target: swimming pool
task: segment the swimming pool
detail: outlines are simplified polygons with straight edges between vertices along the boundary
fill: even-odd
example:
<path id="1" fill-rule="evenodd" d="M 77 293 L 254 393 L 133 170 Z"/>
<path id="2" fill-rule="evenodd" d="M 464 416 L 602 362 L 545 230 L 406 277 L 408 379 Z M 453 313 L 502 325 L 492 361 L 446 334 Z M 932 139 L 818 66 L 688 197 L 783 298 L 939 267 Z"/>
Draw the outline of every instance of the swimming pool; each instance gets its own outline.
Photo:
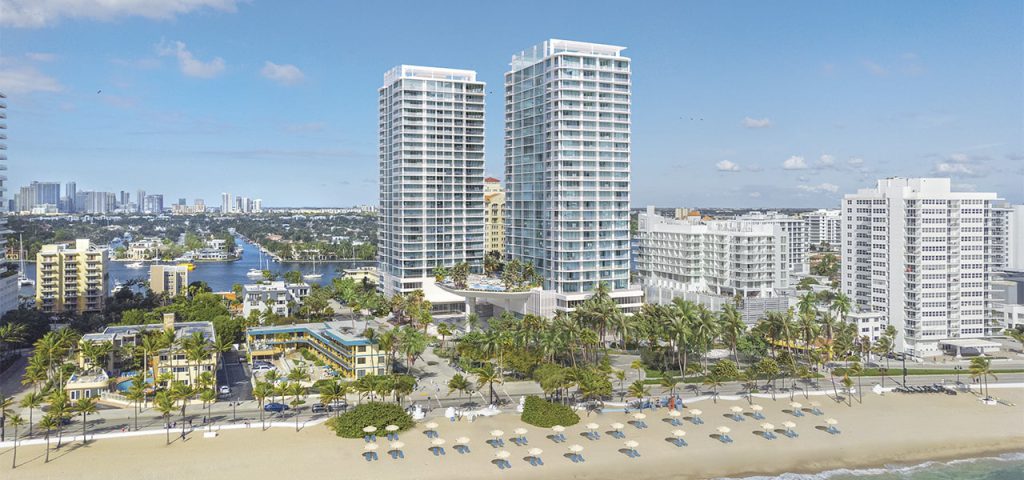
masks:
<path id="1" fill-rule="evenodd" d="M 132 379 L 128 379 L 117 383 L 115 387 L 117 391 L 122 392 L 127 392 L 131 386 L 133 381 Z M 153 378 L 147 378 L 146 381 L 147 385 L 151 385 L 153 382 Z"/>

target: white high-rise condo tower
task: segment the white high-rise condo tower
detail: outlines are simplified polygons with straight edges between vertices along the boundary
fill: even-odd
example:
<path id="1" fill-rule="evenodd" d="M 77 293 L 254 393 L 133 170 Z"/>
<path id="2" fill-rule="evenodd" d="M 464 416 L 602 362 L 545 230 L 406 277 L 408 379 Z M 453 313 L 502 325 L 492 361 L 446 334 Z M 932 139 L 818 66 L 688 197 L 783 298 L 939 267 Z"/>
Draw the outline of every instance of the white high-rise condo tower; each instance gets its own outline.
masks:
<path id="1" fill-rule="evenodd" d="M 1006 264 L 1006 204 L 993 192 L 952 192 L 949 178 L 889 178 L 880 180 L 875 188 L 863 189 L 845 196 L 842 203 L 842 291 L 850 298 L 855 310 L 881 312 L 887 317 L 882 321 L 896 327 L 898 334 L 895 349 L 917 357 L 935 356 L 944 352 L 959 353 L 966 349 L 981 351 L 999 346 L 979 339 L 997 334 L 1001 329 L 992 312 L 991 280 L 994 269 Z"/>
<path id="2" fill-rule="evenodd" d="M 627 311 L 639 308 L 642 295 L 639 288 L 629 285 L 630 245 L 631 60 L 621 54 L 625 47 L 551 39 L 513 56 L 510 70 L 505 77 L 506 255 L 533 264 L 542 278 L 544 290 L 555 292 L 557 309 L 572 309 L 601 283 L 608 285 L 620 306 Z"/>
<path id="3" fill-rule="evenodd" d="M 12 232 L 7 229 L 7 220 L 6 216 L 7 208 L 6 194 L 7 188 L 7 178 L 6 173 L 7 167 L 6 144 L 6 95 L 0 92 L 0 252 L 6 251 L 6 239 Z M 18 291 L 20 279 L 13 263 L 8 263 L 0 268 L 0 317 L 6 312 L 18 308 Z M 21 272 L 22 277 L 25 272 Z"/>
<path id="4" fill-rule="evenodd" d="M 464 299 L 434 286 L 433 270 L 437 267 L 449 267 L 466 261 L 473 272 L 480 272 L 484 251 L 484 105 L 485 83 L 476 80 L 476 71 L 401 65 L 384 74 L 384 84 L 379 90 L 379 150 L 380 170 L 379 261 L 384 293 L 390 295 L 422 289 L 433 305 L 435 314 L 460 313 L 464 311 Z"/>

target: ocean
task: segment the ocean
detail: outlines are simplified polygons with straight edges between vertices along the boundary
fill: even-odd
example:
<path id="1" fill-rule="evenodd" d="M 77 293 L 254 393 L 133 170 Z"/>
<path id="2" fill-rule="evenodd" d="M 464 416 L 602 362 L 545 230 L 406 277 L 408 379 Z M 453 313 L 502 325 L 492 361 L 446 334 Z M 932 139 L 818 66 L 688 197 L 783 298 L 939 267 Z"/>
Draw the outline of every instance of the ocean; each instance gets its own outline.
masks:
<path id="1" fill-rule="evenodd" d="M 947 461 L 942 462 L 932 461 L 914 465 L 889 465 L 877 468 L 832 470 L 813 474 L 786 474 L 775 476 L 762 476 L 746 477 L 741 480 L 907 480 L 1024 480 L 1024 452 L 1002 454 L 998 456 Z M 740 480 L 738 479 L 718 479 L 722 480 Z"/>
<path id="2" fill-rule="evenodd" d="M 215 291 L 229 291 L 234 283 L 242 284 L 255 282 L 245 275 L 251 269 L 260 267 L 261 259 L 256 245 L 236 237 L 237 244 L 244 248 L 242 256 L 237 262 L 199 262 L 189 276 L 190 281 L 204 281 Z M 271 261 L 268 268 L 266 264 L 267 257 L 263 256 L 264 267 L 278 274 L 294 270 L 307 274 L 313 273 L 322 274 L 322 278 L 308 283 L 329 283 L 334 278 L 341 275 L 340 270 L 376 264 L 372 261 L 352 261 L 330 262 L 321 264 Z M 150 262 L 146 262 L 144 268 L 136 269 L 127 268 L 126 263 L 110 261 L 107 268 L 109 292 L 116 283 L 136 279 L 148 279 Z M 27 276 L 31 279 L 35 279 L 35 263 L 26 263 Z M 24 296 L 33 296 L 33 287 L 23 287 L 19 293 Z"/>

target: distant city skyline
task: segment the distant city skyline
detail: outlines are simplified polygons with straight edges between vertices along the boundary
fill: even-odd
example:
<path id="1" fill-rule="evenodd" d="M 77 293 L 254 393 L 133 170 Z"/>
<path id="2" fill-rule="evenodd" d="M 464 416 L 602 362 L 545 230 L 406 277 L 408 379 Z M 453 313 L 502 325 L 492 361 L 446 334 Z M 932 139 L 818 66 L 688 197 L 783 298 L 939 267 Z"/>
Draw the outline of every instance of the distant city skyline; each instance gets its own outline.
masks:
<path id="1" fill-rule="evenodd" d="M 261 196 L 267 206 L 344 206 L 377 202 L 377 98 L 371 92 L 382 83 L 381 72 L 397 64 L 447 65 L 476 70 L 487 85 L 486 175 L 504 179 L 504 97 L 501 86 L 513 52 L 551 37 L 628 46 L 638 80 L 633 87 L 633 206 L 778 207 L 838 207 L 842 194 L 873 186 L 876 177 L 951 177 L 957 190 L 995 191 L 1011 202 L 1024 202 L 1024 151 L 1021 83 L 1024 5 L 1012 1 L 934 5 L 929 2 L 818 4 L 744 4 L 649 2 L 624 10 L 609 2 L 521 3 L 519 8 L 546 12 L 525 23 L 451 3 L 440 9 L 398 9 L 382 17 L 375 8 L 322 4 L 283 9 L 269 3 L 208 0 L 175 10 L 124 7 L 119 2 L 92 9 L 62 8 L 59 3 L 40 3 L 29 16 L 3 2 L 4 54 L 0 61 L 0 91 L 7 93 L 9 185 L 25 185 L 34 180 L 75 181 L 91 190 L 117 192 L 129 186 L 217 204 L 220 192 L 245 190 Z M 291 32 L 283 40 L 261 34 L 272 28 Z"/>

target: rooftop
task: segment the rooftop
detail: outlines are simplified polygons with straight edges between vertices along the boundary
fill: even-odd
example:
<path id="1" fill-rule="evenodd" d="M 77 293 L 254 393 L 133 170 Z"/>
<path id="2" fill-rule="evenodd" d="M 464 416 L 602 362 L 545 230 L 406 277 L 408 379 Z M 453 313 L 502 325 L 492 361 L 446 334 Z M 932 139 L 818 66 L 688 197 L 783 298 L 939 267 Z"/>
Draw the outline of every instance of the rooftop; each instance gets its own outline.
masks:
<path id="1" fill-rule="evenodd" d="M 255 327 L 247 329 L 247 335 L 272 335 L 282 333 L 307 332 L 325 338 L 329 338 L 346 345 L 368 345 L 372 342 L 362 336 L 367 327 L 367 323 L 363 321 L 338 321 L 329 321 L 331 322 L 310 323 L 283 325 Z"/>

